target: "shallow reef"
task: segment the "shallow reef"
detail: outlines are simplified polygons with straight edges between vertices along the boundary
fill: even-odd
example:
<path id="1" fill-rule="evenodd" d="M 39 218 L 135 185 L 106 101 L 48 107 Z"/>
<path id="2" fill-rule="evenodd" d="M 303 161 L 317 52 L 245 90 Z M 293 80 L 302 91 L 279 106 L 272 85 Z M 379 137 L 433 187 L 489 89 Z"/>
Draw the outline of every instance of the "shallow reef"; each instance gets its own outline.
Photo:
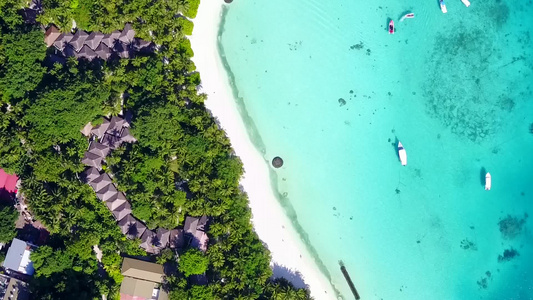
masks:
<path id="1" fill-rule="evenodd" d="M 508 240 L 513 239 L 519 235 L 522 231 L 528 217 L 528 213 L 525 213 L 522 219 L 518 217 L 509 215 L 502 219 L 498 222 L 499 228 L 503 238 Z"/>

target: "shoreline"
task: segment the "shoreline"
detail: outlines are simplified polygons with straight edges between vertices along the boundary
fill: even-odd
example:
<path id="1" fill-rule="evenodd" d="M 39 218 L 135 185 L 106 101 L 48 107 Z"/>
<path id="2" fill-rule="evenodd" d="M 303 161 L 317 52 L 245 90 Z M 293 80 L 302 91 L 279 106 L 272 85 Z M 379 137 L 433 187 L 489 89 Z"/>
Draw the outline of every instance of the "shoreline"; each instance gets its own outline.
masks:
<path id="1" fill-rule="evenodd" d="M 336 299 L 336 294 L 329 281 L 316 265 L 312 256 L 307 250 L 272 190 L 268 164 L 253 144 L 241 116 L 240 109 L 235 101 L 228 77 L 220 56 L 217 45 L 220 22 L 224 4 L 216 4 L 212 2 L 201 1 L 197 17 L 193 20 L 194 24 L 193 35 L 189 37 L 194 53 L 193 60 L 202 79 L 201 91 L 209 96 L 204 105 L 217 119 L 229 138 L 233 148 L 243 163 L 244 174 L 240 182 L 248 196 L 252 215 L 252 223 L 256 232 L 261 240 L 266 244 L 272 255 L 271 265 L 276 266 L 274 274 L 278 277 L 288 269 L 300 276 L 309 287 L 312 296 L 316 299 Z M 298 287 L 302 287 L 301 281 L 297 275 L 291 279 L 289 275 L 288 280 Z M 276 272 L 278 265 L 281 272 Z"/>

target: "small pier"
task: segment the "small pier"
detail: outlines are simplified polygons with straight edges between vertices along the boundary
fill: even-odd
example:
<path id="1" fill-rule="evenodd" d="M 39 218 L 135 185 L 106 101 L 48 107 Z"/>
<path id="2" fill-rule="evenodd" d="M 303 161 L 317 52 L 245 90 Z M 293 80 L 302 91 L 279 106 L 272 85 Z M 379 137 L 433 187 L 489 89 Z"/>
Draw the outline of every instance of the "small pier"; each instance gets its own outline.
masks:
<path id="1" fill-rule="evenodd" d="M 339 263 L 341 271 L 343 274 L 356 300 L 360 300 L 360 297 L 356 288 L 351 279 L 347 270 L 342 261 L 339 261 Z"/>

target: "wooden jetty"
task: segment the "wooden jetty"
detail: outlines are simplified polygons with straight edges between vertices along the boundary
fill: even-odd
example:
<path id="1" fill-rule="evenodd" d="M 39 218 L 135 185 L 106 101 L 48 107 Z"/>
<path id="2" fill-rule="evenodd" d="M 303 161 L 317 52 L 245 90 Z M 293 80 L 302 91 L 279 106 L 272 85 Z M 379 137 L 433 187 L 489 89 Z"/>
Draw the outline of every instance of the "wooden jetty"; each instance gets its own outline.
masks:
<path id="1" fill-rule="evenodd" d="M 356 300 L 360 300 L 360 297 L 357 290 L 350 277 L 348 272 L 345 267 L 342 261 L 339 261 L 339 263 L 341 271 L 343 274 Z"/>

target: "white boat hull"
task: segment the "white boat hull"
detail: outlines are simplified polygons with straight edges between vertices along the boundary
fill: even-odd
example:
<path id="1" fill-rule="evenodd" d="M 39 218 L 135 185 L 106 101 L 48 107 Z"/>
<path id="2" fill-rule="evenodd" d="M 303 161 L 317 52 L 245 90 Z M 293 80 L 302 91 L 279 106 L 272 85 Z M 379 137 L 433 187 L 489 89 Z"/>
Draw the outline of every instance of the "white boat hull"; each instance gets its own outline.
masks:
<path id="1" fill-rule="evenodd" d="M 400 160 L 402 165 L 405 166 L 407 165 L 407 156 L 406 152 L 401 143 L 402 142 L 398 142 L 398 152 Z"/>
<path id="2" fill-rule="evenodd" d="M 470 5 L 470 4 L 469 0 L 461 0 L 466 7 L 469 7 Z"/>
<path id="3" fill-rule="evenodd" d="M 447 10 L 446 5 L 442 4 L 441 5 L 441 9 L 443 13 L 447 13 Z"/>
<path id="4" fill-rule="evenodd" d="M 486 174 L 485 183 L 485 190 L 490 190 L 491 188 L 491 177 L 490 173 L 488 173 Z"/>

